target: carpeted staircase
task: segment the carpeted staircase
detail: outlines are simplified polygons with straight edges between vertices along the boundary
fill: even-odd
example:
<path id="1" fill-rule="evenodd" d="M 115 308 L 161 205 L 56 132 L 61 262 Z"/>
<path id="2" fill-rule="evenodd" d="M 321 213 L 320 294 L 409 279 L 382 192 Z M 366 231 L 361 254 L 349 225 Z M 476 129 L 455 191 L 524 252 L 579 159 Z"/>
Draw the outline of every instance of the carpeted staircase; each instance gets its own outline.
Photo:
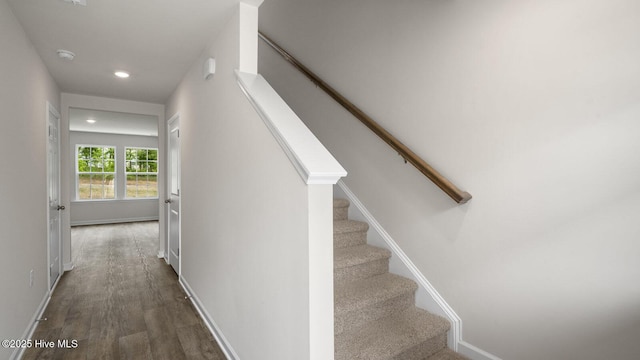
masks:
<path id="1" fill-rule="evenodd" d="M 368 245 L 366 236 L 368 224 L 347 219 L 349 201 L 342 199 L 334 199 L 334 280 L 335 314 L 335 360 L 460 360 L 467 359 L 447 348 L 447 332 L 450 326 L 447 320 L 416 307 L 415 300 L 416 283 L 406 278 L 389 273 L 389 259 L 392 254 L 388 250 Z"/>

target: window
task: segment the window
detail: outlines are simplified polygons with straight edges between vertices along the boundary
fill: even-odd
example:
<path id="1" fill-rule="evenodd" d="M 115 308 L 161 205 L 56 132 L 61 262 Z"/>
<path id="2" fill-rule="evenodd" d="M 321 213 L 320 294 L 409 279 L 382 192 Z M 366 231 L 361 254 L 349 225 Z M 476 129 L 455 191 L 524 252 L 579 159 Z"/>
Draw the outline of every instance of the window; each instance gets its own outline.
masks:
<path id="1" fill-rule="evenodd" d="M 157 174 L 158 170 L 157 163 L 157 149 L 149 148 L 125 148 L 125 158 L 126 188 L 126 198 L 158 198 L 158 193 Z"/>
<path id="2" fill-rule="evenodd" d="M 78 145 L 76 153 L 77 195 L 77 200 L 108 199 L 115 199 L 115 147 L 91 146 Z"/>

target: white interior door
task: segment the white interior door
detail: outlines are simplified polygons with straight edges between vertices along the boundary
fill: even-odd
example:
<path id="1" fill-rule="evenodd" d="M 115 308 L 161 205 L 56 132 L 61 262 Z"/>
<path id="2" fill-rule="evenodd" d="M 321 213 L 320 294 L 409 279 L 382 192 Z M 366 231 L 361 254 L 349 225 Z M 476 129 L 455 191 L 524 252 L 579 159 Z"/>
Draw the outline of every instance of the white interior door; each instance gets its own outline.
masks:
<path id="1" fill-rule="evenodd" d="M 178 275 L 180 272 L 180 143 L 179 118 L 176 117 L 169 120 L 168 127 L 168 175 L 168 196 L 166 202 L 168 205 L 168 238 L 169 262 Z"/>
<path id="2" fill-rule="evenodd" d="M 55 284 L 60 274 L 61 265 L 61 238 L 60 211 L 66 208 L 60 204 L 59 193 L 60 195 L 60 162 L 59 139 L 59 113 L 49 104 L 47 104 L 47 116 L 48 142 L 47 149 L 48 155 L 47 159 L 48 201 L 48 217 L 49 221 L 48 236 L 48 251 L 49 255 L 48 260 L 49 264 L 49 287 L 52 288 Z"/>

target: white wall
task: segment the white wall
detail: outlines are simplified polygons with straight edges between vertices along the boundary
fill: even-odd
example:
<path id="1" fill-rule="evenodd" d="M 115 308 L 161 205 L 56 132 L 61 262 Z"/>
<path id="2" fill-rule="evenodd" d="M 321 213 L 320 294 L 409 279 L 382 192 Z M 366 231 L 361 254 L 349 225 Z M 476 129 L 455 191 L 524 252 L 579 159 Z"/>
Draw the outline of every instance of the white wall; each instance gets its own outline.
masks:
<path id="1" fill-rule="evenodd" d="M 126 178 L 124 173 L 125 155 L 125 147 L 158 148 L 158 138 L 154 136 L 142 136 L 86 132 L 70 131 L 69 161 L 72 165 L 72 183 L 75 183 L 75 152 L 78 145 L 93 145 L 114 146 L 116 150 L 116 200 L 95 201 L 76 201 L 75 193 L 71 192 L 70 222 L 71 226 L 134 221 L 158 220 L 159 213 L 158 204 L 158 198 L 150 199 L 125 199 L 126 185 Z M 76 189 L 74 184 L 71 189 Z"/>
<path id="2" fill-rule="evenodd" d="M 0 339 L 20 339 L 31 325 L 31 320 L 48 291 L 47 278 L 47 229 L 46 134 L 46 101 L 60 111 L 59 90 L 7 4 L 5 0 L 0 0 L 0 87 L 0 108 L 2 112 L 2 127 L 0 131 L 0 167 L 0 195 L 3 205 L 0 209 L 0 243 L 3 248 L 3 259 L 0 263 L 2 294 L 0 298 Z M 0 348 L 0 358 L 7 359 L 13 353 L 12 349 Z M 29 287 L 29 273 L 32 268 L 35 274 L 33 287 Z"/>
<path id="3" fill-rule="evenodd" d="M 640 16 L 640 3 L 630 0 L 496 1 L 317 1 L 269 0 L 261 7 L 260 28 L 363 109 L 474 198 L 465 206 L 458 206 L 359 123 L 264 46 L 260 47 L 260 71 L 346 168 L 350 176 L 344 180 L 462 318 L 464 340 L 503 359 L 637 359 L 640 355 L 640 190 Z"/>
<path id="4" fill-rule="evenodd" d="M 240 61 L 240 55 L 249 56 L 257 51 L 253 32 L 254 49 L 240 49 L 240 29 L 250 29 L 258 11 L 248 7 L 241 17 L 238 11 L 193 65 L 167 104 L 166 119 L 180 113 L 181 159 L 181 214 L 182 218 L 181 279 L 193 292 L 227 341 L 228 345 L 239 359 L 309 359 L 309 226 L 308 189 L 279 145 L 238 86 L 234 71 L 241 66 L 246 73 L 251 71 L 251 61 Z M 216 74 L 206 82 L 202 77 L 202 68 L 205 58 L 212 56 L 216 59 Z"/>

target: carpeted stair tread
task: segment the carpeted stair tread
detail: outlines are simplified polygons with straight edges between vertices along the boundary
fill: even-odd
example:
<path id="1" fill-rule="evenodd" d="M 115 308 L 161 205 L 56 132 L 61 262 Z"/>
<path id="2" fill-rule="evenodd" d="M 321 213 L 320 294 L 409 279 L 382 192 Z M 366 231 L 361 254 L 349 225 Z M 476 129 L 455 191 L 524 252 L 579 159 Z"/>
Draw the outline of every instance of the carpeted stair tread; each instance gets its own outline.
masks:
<path id="1" fill-rule="evenodd" d="M 359 245 L 357 246 L 347 247 L 334 250 L 334 269 L 339 269 L 353 266 L 381 259 L 390 258 L 391 254 L 389 250 L 368 245 Z"/>
<path id="2" fill-rule="evenodd" d="M 389 270 L 389 260 L 391 253 L 389 250 L 364 244 L 366 245 L 361 245 L 339 248 L 334 249 L 334 285 L 339 286 L 350 281 L 356 281 L 387 273 Z"/>
<path id="3" fill-rule="evenodd" d="M 340 248 L 366 244 L 367 232 L 369 225 L 364 222 L 349 220 L 336 220 L 334 223 L 333 235 L 334 241 L 334 248 Z"/>
<path id="4" fill-rule="evenodd" d="M 412 280 L 396 275 L 389 273 L 336 286 L 334 291 L 335 303 L 335 312 L 336 316 L 349 312 L 357 310 L 409 293 L 415 292 L 417 288 L 417 284 Z"/>
<path id="5" fill-rule="evenodd" d="M 369 230 L 369 225 L 365 222 L 358 221 L 354 220 L 339 220 L 334 222 L 334 235 L 339 234 L 351 233 L 356 232 L 365 232 Z"/>
<path id="6" fill-rule="evenodd" d="M 360 326 L 369 322 L 392 315 L 414 305 L 417 286 L 413 281 L 387 272 L 383 274 L 356 281 L 348 282 L 335 281 L 334 286 L 335 291 L 334 320 L 334 330 L 336 335 Z"/>
<path id="7" fill-rule="evenodd" d="M 468 360 L 468 358 L 457 353 L 448 348 L 446 348 L 432 355 L 426 359 L 424 360 Z"/>
<path id="8" fill-rule="evenodd" d="M 335 360 L 388 360 L 392 359 L 403 360 L 422 360 L 442 350 L 446 345 L 446 333 L 449 328 L 449 322 L 444 319 L 413 306 L 405 310 L 384 318 L 368 323 L 361 327 L 349 330 L 336 337 L 335 350 Z"/>

